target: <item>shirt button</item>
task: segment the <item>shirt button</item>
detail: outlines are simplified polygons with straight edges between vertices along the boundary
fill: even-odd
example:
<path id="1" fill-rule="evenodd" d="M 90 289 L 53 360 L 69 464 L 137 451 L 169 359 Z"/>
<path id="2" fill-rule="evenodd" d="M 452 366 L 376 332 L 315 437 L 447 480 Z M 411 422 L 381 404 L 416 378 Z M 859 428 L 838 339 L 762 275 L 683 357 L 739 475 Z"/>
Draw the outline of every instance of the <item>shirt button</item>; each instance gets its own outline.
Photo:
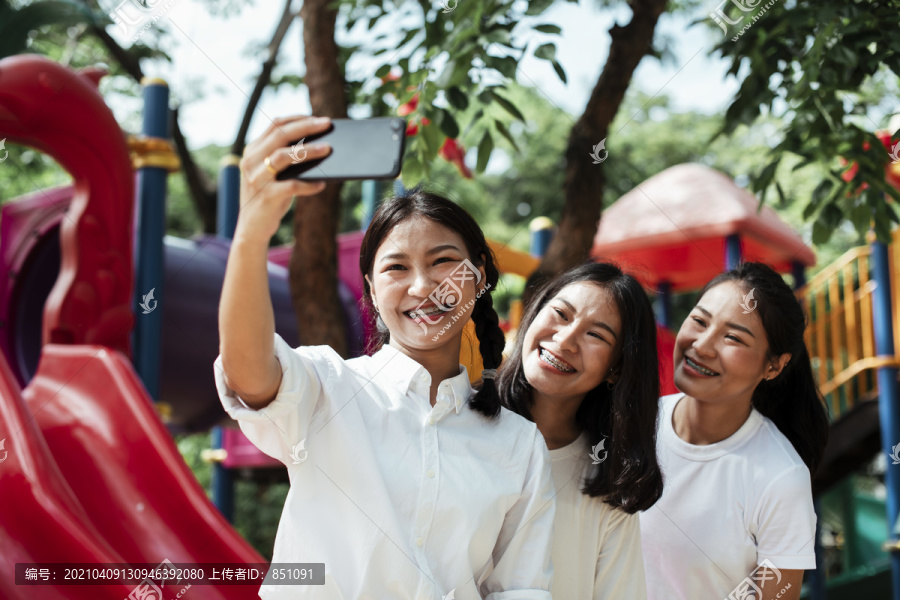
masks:
<path id="1" fill-rule="evenodd" d="M 426 475 L 430 478 L 434 478 L 435 476 L 435 474 L 433 470 L 429 470 Z"/>
<path id="2" fill-rule="evenodd" d="M 435 421 L 433 417 L 430 417 L 428 420 L 428 425 L 434 425 Z"/>
<path id="3" fill-rule="evenodd" d="M 421 547 L 423 544 L 423 539 L 422 537 L 418 537 L 416 540 L 416 545 Z"/>

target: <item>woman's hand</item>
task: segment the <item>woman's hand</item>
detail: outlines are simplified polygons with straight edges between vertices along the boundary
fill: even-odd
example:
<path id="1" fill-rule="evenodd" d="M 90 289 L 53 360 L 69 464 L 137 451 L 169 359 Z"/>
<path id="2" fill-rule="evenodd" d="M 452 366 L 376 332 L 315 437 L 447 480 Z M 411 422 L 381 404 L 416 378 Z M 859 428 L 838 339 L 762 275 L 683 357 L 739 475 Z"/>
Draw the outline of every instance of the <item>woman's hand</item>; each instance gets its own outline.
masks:
<path id="1" fill-rule="evenodd" d="M 240 165 L 241 174 L 240 209 L 235 238 L 264 241 L 266 245 L 276 232 L 294 197 L 312 195 L 322 191 L 325 186 L 325 182 L 311 182 L 294 179 L 279 181 L 274 178 L 277 173 L 292 164 L 290 143 L 326 130 L 330 125 L 330 118 L 299 115 L 290 117 L 276 118 L 263 135 L 246 146 Z M 326 157 L 332 149 L 327 143 L 312 143 L 303 147 L 306 152 L 305 161 Z"/>

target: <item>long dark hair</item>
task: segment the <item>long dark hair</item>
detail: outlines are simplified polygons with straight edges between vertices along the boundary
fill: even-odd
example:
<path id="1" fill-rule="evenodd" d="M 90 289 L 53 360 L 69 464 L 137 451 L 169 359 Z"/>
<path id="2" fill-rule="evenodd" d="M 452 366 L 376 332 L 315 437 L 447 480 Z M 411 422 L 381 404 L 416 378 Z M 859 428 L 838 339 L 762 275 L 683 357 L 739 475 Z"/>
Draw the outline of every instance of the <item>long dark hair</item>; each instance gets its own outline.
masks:
<path id="1" fill-rule="evenodd" d="M 612 368 L 620 374 L 611 390 L 604 381 L 586 394 L 576 414 L 576 421 L 587 433 L 591 446 L 598 444 L 605 435 L 609 440 L 607 460 L 595 466 L 582 488 L 582 492 L 592 497 L 603 497 L 603 501 L 630 514 L 649 509 L 662 495 L 663 481 L 656 455 L 656 439 L 659 392 L 660 388 L 655 319 L 649 299 L 638 281 L 614 264 L 599 262 L 576 267 L 550 280 L 536 293 L 523 316 L 516 343 L 500 375 L 498 382 L 501 401 L 511 410 L 533 421 L 531 411 L 534 401 L 532 385 L 526 379 L 522 362 L 525 335 L 541 309 L 566 286 L 580 282 L 589 282 L 605 289 L 614 300 L 622 323 L 622 332 L 618 362 Z"/>
<path id="2" fill-rule="evenodd" d="M 494 257 L 482 231 L 471 215 L 458 205 L 442 196 L 423 190 L 420 185 L 404 194 L 384 201 L 376 211 L 362 241 L 360 253 L 360 269 L 364 276 L 371 277 L 377 250 L 396 225 L 412 217 L 423 217 L 451 230 L 463 239 L 471 261 L 475 266 L 484 267 L 485 273 L 484 285 L 489 286 L 478 298 L 472 310 L 471 316 L 479 343 L 479 349 L 485 369 L 497 369 L 500 365 L 505 342 L 505 338 L 495 311 L 491 294 L 496 287 L 499 277 Z M 490 418 L 496 418 L 500 413 L 500 402 L 494 380 L 486 379 L 470 402 L 471 408 Z M 364 306 L 370 315 L 374 314 L 379 334 L 374 350 L 390 340 L 388 329 L 375 311 L 371 300 L 369 283 L 364 279 Z"/>
<path id="3" fill-rule="evenodd" d="M 776 378 L 761 381 L 752 394 L 752 405 L 762 414 L 771 420 L 788 439 L 813 476 L 821 460 L 828 437 L 828 418 L 824 403 L 814 379 L 809 354 L 804 339 L 807 316 L 796 296 L 781 276 L 766 264 L 746 261 L 734 269 L 723 273 L 708 282 L 701 292 L 700 299 L 709 289 L 726 282 L 735 282 L 746 294 L 753 290 L 757 304 L 755 310 L 763 324 L 769 347 L 768 360 L 789 352 L 791 358 Z"/>

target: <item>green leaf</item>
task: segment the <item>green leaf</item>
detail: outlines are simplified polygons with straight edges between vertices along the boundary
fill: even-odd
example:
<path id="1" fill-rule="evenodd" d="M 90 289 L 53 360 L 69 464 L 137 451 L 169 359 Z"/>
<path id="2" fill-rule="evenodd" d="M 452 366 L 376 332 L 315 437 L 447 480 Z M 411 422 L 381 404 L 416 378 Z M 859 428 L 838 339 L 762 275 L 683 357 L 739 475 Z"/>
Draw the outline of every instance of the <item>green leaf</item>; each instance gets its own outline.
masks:
<path id="1" fill-rule="evenodd" d="M 532 0 L 529 2 L 529 6 L 524 15 L 531 16 L 540 15 L 548 8 L 553 4 L 553 0 Z"/>
<path id="2" fill-rule="evenodd" d="M 497 130 L 512 146 L 518 153 L 520 150 L 514 139 L 506 127 L 504 123 L 498 120 L 494 120 L 494 124 Z"/>
<path id="3" fill-rule="evenodd" d="M 426 126 L 420 126 L 419 133 L 422 137 L 422 141 L 425 149 L 425 160 L 428 161 L 432 160 L 437 156 L 441 143 L 439 126 L 437 126 L 433 123 Z"/>
<path id="4" fill-rule="evenodd" d="M 446 97 L 451 106 L 461 111 L 465 111 L 469 104 L 468 98 L 465 93 L 463 93 L 459 87 L 454 86 L 446 90 Z"/>
<path id="5" fill-rule="evenodd" d="M 538 47 L 534 52 L 534 57 L 541 59 L 551 61 L 555 60 L 556 50 L 555 44 L 551 43 L 547 43 Z"/>
<path id="6" fill-rule="evenodd" d="M 459 137 L 459 127 L 453 115 L 447 110 L 443 108 L 440 108 L 438 114 L 439 115 L 438 122 L 440 129 L 448 138 L 452 138 L 454 139 Z"/>
<path id="7" fill-rule="evenodd" d="M 567 83 L 567 78 L 566 74 L 564 70 L 558 61 L 552 59 L 551 63 L 557 74 L 563 83 Z"/>
<path id="8" fill-rule="evenodd" d="M 477 153 L 476 173 L 483 173 L 487 165 L 489 159 L 494 147 L 493 140 L 489 132 L 487 130 L 478 146 Z"/>
<path id="9" fill-rule="evenodd" d="M 417 156 L 413 155 L 408 157 L 403 163 L 401 173 L 401 178 L 404 186 L 408 188 L 412 188 L 422 180 L 424 176 L 424 168 L 422 163 Z"/>
<path id="10" fill-rule="evenodd" d="M 561 34 L 562 30 L 559 26 L 551 24 L 542 24 L 534 27 L 535 30 L 543 33 L 552 34 Z"/>
<path id="11" fill-rule="evenodd" d="M 818 220 L 813 223 L 812 238 L 813 243 L 819 245 L 827 243 L 831 236 L 832 231 L 833 230 Z"/>
<path id="12" fill-rule="evenodd" d="M 10 8 L 8 0 L 0 0 L 0 58 L 27 51 L 27 41 L 29 33 L 48 25 L 74 25 L 83 23 L 97 26 L 113 22 L 104 15 L 101 20 L 96 19 L 89 7 L 71 0 L 49 0 L 30 3 L 14 10 Z"/>
<path id="13" fill-rule="evenodd" d="M 391 65 L 389 64 L 384 64 L 376 70 L 375 75 L 378 79 L 385 77 L 390 73 Z"/>
<path id="14" fill-rule="evenodd" d="M 758 190 L 764 190 L 769 187 L 773 179 L 779 163 L 781 159 L 776 159 L 767 165 L 756 179 L 753 187 Z"/>
<path id="15" fill-rule="evenodd" d="M 508 100 L 501 96 L 493 90 L 488 90 L 493 99 L 515 118 L 525 123 L 525 119 L 521 112 Z"/>
<path id="16" fill-rule="evenodd" d="M 516 73 L 518 66 L 518 61 L 514 58 L 509 56 L 505 57 L 486 56 L 484 59 L 485 63 L 488 67 L 496 70 L 504 76 L 509 79 L 515 80 Z"/>

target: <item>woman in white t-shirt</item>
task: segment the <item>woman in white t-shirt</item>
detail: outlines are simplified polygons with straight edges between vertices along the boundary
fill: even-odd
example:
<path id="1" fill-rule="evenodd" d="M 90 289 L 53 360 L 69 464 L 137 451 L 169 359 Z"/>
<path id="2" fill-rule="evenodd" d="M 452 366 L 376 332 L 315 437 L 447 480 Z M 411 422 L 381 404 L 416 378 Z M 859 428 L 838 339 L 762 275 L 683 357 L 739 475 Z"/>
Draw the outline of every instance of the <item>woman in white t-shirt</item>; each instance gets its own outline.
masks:
<path id="1" fill-rule="evenodd" d="M 449 200 L 417 189 L 379 206 L 362 242 L 360 265 L 365 281 L 365 303 L 375 313 L 384 344 L 374 355 L 345 360 L 328 346 L 290 348 L 275 332 L 266 268 L 268 244 L 295 196 L 307 196 L 322 190 L 320 183 L 273 180 L 276 173 L 291 164 L 290 143 L 328 128 L 328 120 L 295 117 L 277 120 L 261 138 L 247 146 L 242 161 L 241 208 L 227 267 L 219 311 L 220 351 L 214 371 L 222 404 L 257 448 L 286 464 L 291 484 L 275 540 L 273 563 L 325 563 L 314 570 L 317 585 L 262 585 L 261 598 L 360 599 L 550 600 L 551 567 L 549 554 L 555 502 L 547 448 L 535 425 L 501 407 L 490 369 L 499 366 L 504 340 L 490 296 L 499 274 L 482 232 L 470 215 Z M 473 319 L 485 368 L 483 387 L 475 394 L 459 358 L 463 326 Z M 310 160 L 327 155 L 330 149 L 318 143 L 305 146 Z M 297 569 L 270 571 L 270 583 L 280 583 Z"/>
<path id="2" fill-rule="evenodd" d="M 646 597 L 638 512 L 649 508 L 662 494 L 662 480 L 655 453 L 659 386 L 655 321 L 650 303 L 638 280 L 609 263 L 591 263 L 569 270 L 549 282 L 535 295 L 520 325 L 518 339 L 497 380 L 504 405 L 536 423 L 550 450 L 553 478 L 558 494 L 552 553 L 554 569 L 553 597 L 568 600 L 641 600 Z"/>
<path id="3" fill-rule="evenodd" d="M 649 599 L 745 598 L 791 600 L 799 599 L 803 570 L 815 568 L 814 543 L 816 518 L 812 500 L 810 473 L 814 473 L 827 440 L 828 418 L 815 384 L 803 335 L 807 318 L 791 289 L 777 272 L 760 263 L 746 263 L 709 281 L 677 335 L 674 352 L 674 381 L 681 393 L 661 398 L 658 453 L 666 485 L 661 501 L 640 516 Z"/>

